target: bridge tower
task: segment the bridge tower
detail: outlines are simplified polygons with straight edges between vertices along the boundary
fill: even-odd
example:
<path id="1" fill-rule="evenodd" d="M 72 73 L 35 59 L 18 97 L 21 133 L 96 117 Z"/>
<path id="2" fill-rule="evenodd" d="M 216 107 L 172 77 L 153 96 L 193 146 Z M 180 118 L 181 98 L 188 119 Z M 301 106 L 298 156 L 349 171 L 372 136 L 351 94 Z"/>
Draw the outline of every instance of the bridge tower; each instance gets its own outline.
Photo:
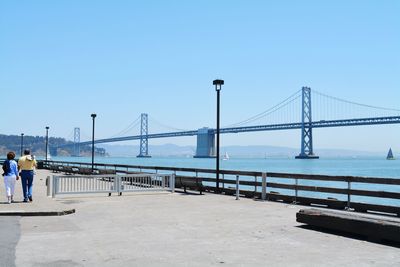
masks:
<path id="1" fill-rule="evenodd" d="M 138 156 L 137 157 L 147 158 L 151 157 L 148 153 L 148 114 L 146 113 L 142 113 L 141 116 L 141 122 L 140 141 L 140 151 Z"/>
<path id="2" fill-rule="evenodd" d="M 206 127 L 203 128 L 199 129 L 198 128 L 197 137 L 197 144 L 196 153 L 194 157 L 195 158 L 214 158 L 216 157 L 215 148 L 215 134 L 213 130 Z"/>
<path id="3" fill-rule="evenodd" d="M 75 127 L 74 130 L 74 141 L 73 152 L 73 156 L 78 157 L 80 156 L 80 129 L 79 127 Z"/>
<path id="4" fill-rule="evenodd" d="M 299 155 L 294 158 L 299 159 L 318 159 L 318 156 L 314 155 L 313 151 L 312 130 L 312 116 L 311 93 L 311 88 L 307 87 L 302 87 L 302 117 L 301 140 L 301 151 Z"/>

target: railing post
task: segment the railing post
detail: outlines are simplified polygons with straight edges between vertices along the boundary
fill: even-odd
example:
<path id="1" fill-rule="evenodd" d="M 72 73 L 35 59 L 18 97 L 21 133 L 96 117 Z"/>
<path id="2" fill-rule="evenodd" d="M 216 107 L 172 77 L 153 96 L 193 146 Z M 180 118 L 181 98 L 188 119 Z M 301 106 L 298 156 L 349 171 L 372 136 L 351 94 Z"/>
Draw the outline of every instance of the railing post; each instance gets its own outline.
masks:
<path id="1" fill-rule="evenodd" d="M 299 179 L 295 178 L 295 198 L 293 202 L 293 204 L 297 204 L 298 190 L 298 180 Z"/>
<path id="2" fill-rule="evenodd" d="M 120 190 L 119 187 L 119 181 L 120 177 L 119 175 L 115 175 L 114 178 L 114 186 L 113 191 L 118 194 Z"/>
<path id="3" fill-rule="evenodd" d="M 124 191 L 124 185 L 122 181 L 122 176 L 117 176 L 119 177 L 118 181 L 119 183 L 118 187 L 119 185 L 119 191 L 120 189 L 119 196 L 121 196 L 123 191 Z"/>
<path id="4" fill-rule="evenodd" d="M 266 193 L 267 189 L 266 186 L 267 188 L 266 183 L 267 173 L 263 172 L 262 175 L 262 197 L 261 197 L 264 202 L 266 199 Z"/>
<path id="5" fill-rule="evenodd" d="M 52 181 L 52 198 L 55 198 L 56 193 L 57 181 L 57 176 L 54 176 L 53 174 Z"/>
<path id="6" fill-rule="evenodd" d="M 51 176 L 47 176 L 46 179 L 47 194 L 48 197 L 52 195 L 51 192 L 50 177 Z"/>
<path id="7" fill-rule="evenodd" d="M 347 205 L 346 209 L 349 210 L 350 210 L 351 206 L 351 197 L 350 193 L 351 187 L 351 183 L 350 178 L 346 178 L 348 179 L 347 181 L 348 185 L 347 200 Z"/>
<path id="8" fill-rule="evenodd" d="M 174 193 L 175 191 L 175 174 L 172 174 L 170 177 L 170 187 L 171 193 Z"/>
<path id="9" fill-rule="evenodd" d="M 257 190 L 257 176 L 254 176 L 254 194 L 253 198 L 255 199 L 256 198 Z"/>
<path id="10" fill-rule="evenodd" d="M 236 175 L 236 200 L 239 200 L 239 175 Z"/>
<path id="11" fill-rule="evenodd" d="M 161 176 L 161 188 L 164 189 L 165 187 L 165 182 L 166 176 Z"/>

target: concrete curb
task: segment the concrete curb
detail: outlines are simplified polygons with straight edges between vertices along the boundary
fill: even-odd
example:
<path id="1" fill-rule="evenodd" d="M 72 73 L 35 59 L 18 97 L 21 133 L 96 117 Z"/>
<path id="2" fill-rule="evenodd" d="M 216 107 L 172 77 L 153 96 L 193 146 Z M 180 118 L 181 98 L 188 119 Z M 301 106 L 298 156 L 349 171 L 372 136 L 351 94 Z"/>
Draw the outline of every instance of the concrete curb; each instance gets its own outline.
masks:
<path id="1" fill-rule="evenodd" d="M 75 209 L 67 209 L 69 210 L 57 211 L 0 211 L 0 216 L 62 216 L 71 214 L 75 213 Z"/>

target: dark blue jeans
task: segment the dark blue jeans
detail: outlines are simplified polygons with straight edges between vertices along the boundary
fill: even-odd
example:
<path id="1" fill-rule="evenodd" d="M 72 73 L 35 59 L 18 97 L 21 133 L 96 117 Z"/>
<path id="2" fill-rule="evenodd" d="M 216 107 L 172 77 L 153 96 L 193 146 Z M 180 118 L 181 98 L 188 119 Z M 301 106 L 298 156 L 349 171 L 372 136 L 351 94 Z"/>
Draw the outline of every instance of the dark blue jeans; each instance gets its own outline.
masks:
<path id="1" fill-rule="evenodd" d="M 21 180 L 24 198 L 24 200 L 26 200 L 30 197 L 32 197 L 32 192 L 33 182 L 34 172 L 32 171 L 26 170 L 22 170 L 21 173 Z"/>

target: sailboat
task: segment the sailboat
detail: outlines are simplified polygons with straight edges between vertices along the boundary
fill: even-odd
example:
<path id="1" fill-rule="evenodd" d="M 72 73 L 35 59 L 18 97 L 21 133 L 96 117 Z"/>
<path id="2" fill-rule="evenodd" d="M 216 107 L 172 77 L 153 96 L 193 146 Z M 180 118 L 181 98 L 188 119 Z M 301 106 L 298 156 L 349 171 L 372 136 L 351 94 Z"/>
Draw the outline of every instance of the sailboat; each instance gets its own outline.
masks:
<path id="1" fill-rule="evenodd" d="M 387 155 L 387 160 L 394 160 L 395 159 L 392 152 L 391 148 L 390 148 Z"/>
<path id="2" fill-rule="evenodd" d="M 225 155 L 224 155 L 222 160 L 229 160 L 229 156 L 227 152 L 225 152 Z"/>

